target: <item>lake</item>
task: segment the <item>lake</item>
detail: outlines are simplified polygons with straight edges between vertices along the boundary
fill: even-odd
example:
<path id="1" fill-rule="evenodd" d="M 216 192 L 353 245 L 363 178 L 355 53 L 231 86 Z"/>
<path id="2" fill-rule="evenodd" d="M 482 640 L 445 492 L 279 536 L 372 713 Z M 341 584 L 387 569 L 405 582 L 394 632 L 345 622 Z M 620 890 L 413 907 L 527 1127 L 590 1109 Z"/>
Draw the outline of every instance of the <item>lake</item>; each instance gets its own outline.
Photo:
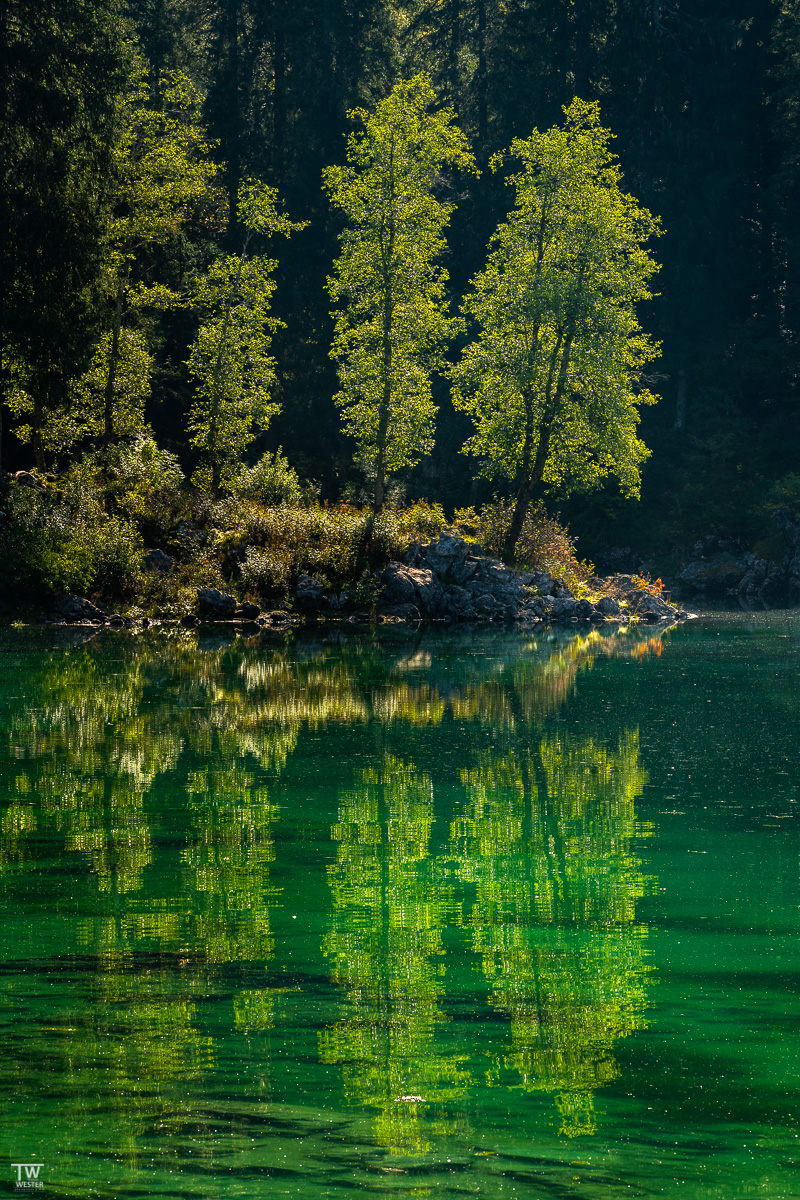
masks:
<path id="1" fill-rule="evenodd" d="M 55 1197 L 341 1197 L 354 1194 L 535 1200 L 795 1198 L 800 1196 L 800 894 L 799 853 L 800 612 L 712 614 L 679 626 L 584 632 L 320 631 L 237 639 L 226 630 L 158 630 L 142 635 L 16 629 L 0 633 L 0 1040 L 2 1177 L 9 1191 Z"/>

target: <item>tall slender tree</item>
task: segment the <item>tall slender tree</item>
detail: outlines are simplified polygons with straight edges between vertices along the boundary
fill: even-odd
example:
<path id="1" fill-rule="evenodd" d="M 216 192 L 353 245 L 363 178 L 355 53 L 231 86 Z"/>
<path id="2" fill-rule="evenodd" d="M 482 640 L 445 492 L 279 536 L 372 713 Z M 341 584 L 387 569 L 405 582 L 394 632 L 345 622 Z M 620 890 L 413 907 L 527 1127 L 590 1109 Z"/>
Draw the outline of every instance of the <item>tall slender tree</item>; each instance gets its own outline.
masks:
<path id="1" fill-rule="evenodd" d="M 188 366 L 198 385 L 190 417 L 190 440 L 210 469 L 212 491 L 218 492 L 224 469 L 238 462 L 257 432 L 264 430 L 280 406 L 271 399 L 275 376 L 275 361 L 269 352 L 272 335 L 283 323 L 269 314 L 270 302 L 275 286 L 272 276 L 277 263 L 263 255 L 250 255 L 250 245 L 253 235 L 289 234 L 303 227 L 277 211 L 275 190 L 246 180 L 239 188 L 236 223 L 245 231 L 240 255 L 217 258 L 199 284 L 198 305 L 207 315 L 191 347 Z"/>
<path id="2" fill-rule="evenodd" d="M 364 122 L 364 131 L 349 137 L 347 165 L 326 168 L 323 179 L 332 201 L 349 219 L 341 237 L 342 250 L 328 287 L 333 300 L 344 302 L 336 314 L 336 332 L 332 355 L 338 364 L 341 389 L 336 401 L 343 410 L 345 430 L 357 439 L 361 463 L 374 477 L 374 513 L 382 511 L 389 475 L 413 464 L 432 448 L 435 410 L 431 392 L 431 373 L 443 365 L 443 349 L 457 323 L 447 315 L 446 272 L 436 263 L 445 247 L 444 231 L 455 204 L 438 196 L 442 171 L 447 167 L 473 172 L 474 161 L 463 133 L 455 126 L 453 109 L 431 111 L 436 100 L 429 78 L 421 75 L 397 85 L 372 114 L 357 109 L 351 116 Z"/>

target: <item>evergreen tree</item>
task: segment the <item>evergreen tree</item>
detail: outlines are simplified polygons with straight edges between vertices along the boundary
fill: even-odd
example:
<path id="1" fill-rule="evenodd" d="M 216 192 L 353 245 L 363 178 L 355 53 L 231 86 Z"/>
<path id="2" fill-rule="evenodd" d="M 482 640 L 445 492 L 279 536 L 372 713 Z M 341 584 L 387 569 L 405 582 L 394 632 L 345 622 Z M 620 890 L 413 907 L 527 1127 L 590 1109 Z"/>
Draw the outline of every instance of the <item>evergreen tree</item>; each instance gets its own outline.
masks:
<path id="1" fill-rule="evenodd" d="M 0 432 L 6 400 L 23 392 L 30 400 L 34 450 L 38 467 L 44 467 L 40 432 L 45 413 L 65 396 L 69 379 L 84 368 L 96 329 L 97 316 L 93 286 L 98 272 L 107 217 L 104 188 L 118 126 L 119 99 L 125 89 L 130 66 L 129 35 L 119 0 L 4 0 L 0 6 L 0 198 Z"/>

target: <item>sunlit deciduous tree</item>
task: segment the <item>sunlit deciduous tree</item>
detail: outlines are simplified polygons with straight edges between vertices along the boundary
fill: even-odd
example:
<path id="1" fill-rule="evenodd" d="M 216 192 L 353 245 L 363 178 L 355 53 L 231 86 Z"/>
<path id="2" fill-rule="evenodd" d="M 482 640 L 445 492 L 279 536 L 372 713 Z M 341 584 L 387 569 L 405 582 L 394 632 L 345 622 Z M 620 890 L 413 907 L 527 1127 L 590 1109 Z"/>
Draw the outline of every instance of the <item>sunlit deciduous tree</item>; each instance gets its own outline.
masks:
<path id="1" fill-rule="evenodd" d="M 331 354 L 338 364 L 341 389 L 336 400 L 344 412 L 344 429 L 357 440 L 362 464 L 374 478 L 374 511 L 379 513 L 384 503 L 388 475 L 413 464 L 432 449 L 435 409 L 431 393 L 431 373 L 443 365 L 442 352 L 457 323 L 447 315 L 445 288 L 447 273 L 436 263 L 445 246 L 443 234 L 455 205 L 437 195 L 444 168 L 474 171 L 474 161 L 463 133 L 455 126 L 452 108 L 431 112 L 436 99 L 429 78 L 419 75 L 397 86 L 372 114 L 360 109 L 350 114 L 365 126 L 348 140 L 347 165 L 327 167 L 323 181 L 334 205 L 345 213 L 347 221 L 329 289 L 332 298 L 344 306 L 336 312 L 336 334 Z"/>
<path id="2" fill-rule="evenodd" d="M 268 312 L 275 287 L 273 273 L 278 263 L 264 255 L 250 254 L 252 235 L 288 234 L 304 227 L 278 212 L 276 190 L 248 180 L 238 190 L 238 220 L 244 231 L 244 243 L 240 256 L 223 256 L 214 262 L 199 283 L 197 302 L 206 317 L 191 348 L 187 366 L 197 382 L 195 399 L 190 416 L 191 444 L 200 452 L 211 472 L 212 490 L 218 491 L 224 467 L 237 464 L 257 432 L 264 430 L 280 406 L 271 399 L 275 378 L 275 361 L 269 353 L 273 333 L 284 324 Z"/>
<path id="3" fill-rule="evenodd" d="M 453 372 L 455 405 L 471 416 L 476 430 L 463 449 L 480 458 L 483 474 L 513 478 L 518 492 L 504 552 L 512 559 L 531 499 L 542 484 L 556 485 L 563 491 L 588 490 L 610 474 L 617 475 L 624 493 L 638 496 L 641 465 L 648 452 L 636 433 L 640 406 L 656 399 L 642 385 L 642 368 L 659 350 L 638 325 L 637 304 L 651 297 L 647 282 L 658 267 L 643 243 L 659 231 L 658 220 L 620 189 L 621 171 L 609 147 L 610 131 L 601 126 L 599 105 L 575 99 L 565 111 L 565 125 L 512 142 L 511 153 L 522 166 L 508 181 L 517 190 L 514 210 L 495 232 L 487 265 L 476 277 L 463 307 L 478 329 Z M 496 155 L 492 165 L 496 170 L 506 159 Z"/>

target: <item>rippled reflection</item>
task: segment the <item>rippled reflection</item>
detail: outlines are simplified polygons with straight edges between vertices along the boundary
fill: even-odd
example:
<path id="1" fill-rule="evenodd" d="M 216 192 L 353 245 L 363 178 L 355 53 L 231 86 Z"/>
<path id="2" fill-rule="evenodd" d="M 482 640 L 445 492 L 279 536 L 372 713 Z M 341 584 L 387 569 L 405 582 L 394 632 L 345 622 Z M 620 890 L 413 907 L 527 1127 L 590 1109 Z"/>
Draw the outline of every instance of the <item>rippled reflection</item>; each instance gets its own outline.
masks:
<path id="1" fill-rule="evenodd" d="M 630 845 L 638 829 L 633 806 L 643 784 L 636 734 L 628 730 L 612 745 L 543 732 L 543 722 L 561 708 L 598 656 L 659 654 L 665 632 L 522 639 L 516 632 L 485 636 L 473 655 L 463 637 L 424 635 L 389 645 L 368 639 L 238 643 L 204 651 L 190 636 L 97 640 L 40 654 L 1 713 L 6 738 L 0 818 L 0 884 L 13 909 L 16 888 L 28 877 L 47 913 L 48 947 L 34 952 L 35 969 L 61 981 L 17 1035 L 12 1027 L 1 1078 L 22 1094 L 44 1056 L 76 1123 L 70 1135 L 79 1145 L 99 1112 L 114 1111 L 115 1153 L 138 1163 L 142 1136 L 197 1129 L 202 1102 L 232 1045 L 255 1062 L 259 1090 L 269 1095 L 272 1064 L 267 1034 L 285 1019 L 286 1004 L 305 984 L 280 985 L 291 956 L 276 930 L 284 880 L 291 875 L 297 814 L 281 798 L 286 772 L 312 732 L 329 731 L 328 754 L 336 754 L 338 731 L 361 730 L 362 756 L 323 824 L 330 832 L 322 941 L 308 949 L 335 984 L 335 1013 L 319 1024 L 318 1057 L 339 1078 L 346 1102 L 371 1114 L 374 1140 L 398 1154 L 423 1154 L 462 1120 L 470 1091 L 486 1084 L 554 1093 L 564 1134 L 593 1132 L 593 1093 L 616 1074 L 613 1044 L 644 1024 L 646 1001 L 645 929 L 636 922 L 636 902 L 648 885 Z M 506 1019 L 507 1045 L 480 1055 L 449 1019 L 449 979 L 470 955 L 483 990 L 478 1003 Z M 415 749 L 384 745 L 383 735 L 412 731 L 428 763 L 437 763 L 455 722 L 462 731 L 460 776 L 446 797 Z"/>
<path id="2" fill-rule="evenodd" d="M 628 732 L 613 751 L 581 738 L 545 738 L 527 751 L 487 757 L 476 768 L 463 772 L 469 798 L 452 826 L 453 850 L 460 880 L 475 887 L 468 919 L 474 949 L 480 956 L 492 1006 L 511 1017 L 511 1042 L 490 1067 L 491 1082 L 556 1093 L 564 1134 L 594 1133 L 593 1094 L 618 1073 L 611 1050 L 615 1041 L 644 1026 L 647 968 L 644 962 L 645 927 L 636 923 L 635 906 L 648 883 L 630 846 L 634 834 L 648 832 L 635 824 L 634 803 L 645 782 L 639 764 L 638 736 Z"/>

